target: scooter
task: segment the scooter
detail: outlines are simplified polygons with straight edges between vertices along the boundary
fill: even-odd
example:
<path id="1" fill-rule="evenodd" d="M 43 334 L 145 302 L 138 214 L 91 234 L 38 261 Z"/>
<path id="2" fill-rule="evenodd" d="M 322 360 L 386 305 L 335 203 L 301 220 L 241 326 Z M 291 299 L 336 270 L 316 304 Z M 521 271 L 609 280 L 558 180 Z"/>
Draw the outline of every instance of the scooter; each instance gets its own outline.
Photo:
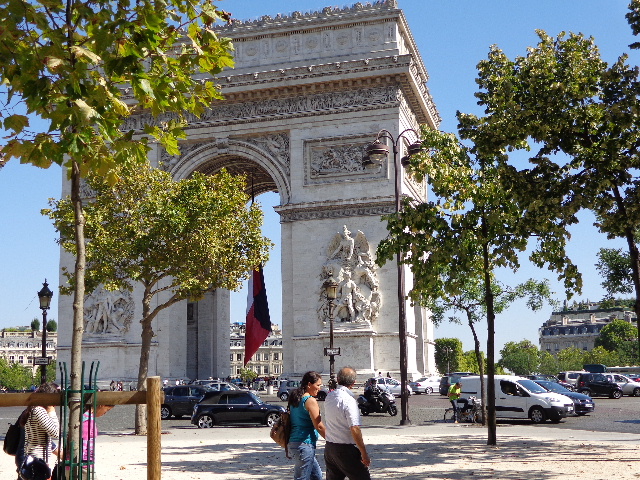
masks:
<path id="1" fill-rule="evenodd" d="M 367 391 L 364 395 L 360 395 L 357 400 L 358 406 L 362 415 L 366 416 L 372 413 L 387 413 L 391 416 L 397 415 L 397 408 L 394 396 L 390 393 L 384 392 L 378 387 L 374 387 L 373 389 Z"/>

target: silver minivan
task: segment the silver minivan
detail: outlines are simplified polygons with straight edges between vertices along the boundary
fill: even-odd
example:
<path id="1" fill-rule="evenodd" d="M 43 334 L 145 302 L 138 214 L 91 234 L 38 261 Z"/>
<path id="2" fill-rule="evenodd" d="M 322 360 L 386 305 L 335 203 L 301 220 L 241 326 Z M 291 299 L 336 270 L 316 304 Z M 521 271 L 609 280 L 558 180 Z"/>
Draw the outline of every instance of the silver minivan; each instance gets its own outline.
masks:
<path id="1" fill-rule="evenodd" d="M 556 377 L 561 381 L 571 385 L 575 388 L 579 375 L 585 373 L 589 373 L 584 370 L 581 371 L 572 371 L 560 372 Z"/>

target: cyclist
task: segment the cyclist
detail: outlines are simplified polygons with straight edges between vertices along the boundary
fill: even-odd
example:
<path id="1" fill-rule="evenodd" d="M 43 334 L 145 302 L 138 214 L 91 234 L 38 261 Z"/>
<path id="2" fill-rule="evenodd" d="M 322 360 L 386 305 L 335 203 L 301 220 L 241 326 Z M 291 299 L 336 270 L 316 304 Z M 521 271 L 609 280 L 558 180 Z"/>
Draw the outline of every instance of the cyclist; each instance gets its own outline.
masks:
<path id="1" fill-rule="evenodd" d="M 461 385 L 460 380 L 454 384 L 451 385 L 448 392 L 448 396 L 453 408 L 454 412 L 454 423 L 458 423 L 459 418 L 459 414 L 458 399 L 460 399 L 461 393 Z"/>

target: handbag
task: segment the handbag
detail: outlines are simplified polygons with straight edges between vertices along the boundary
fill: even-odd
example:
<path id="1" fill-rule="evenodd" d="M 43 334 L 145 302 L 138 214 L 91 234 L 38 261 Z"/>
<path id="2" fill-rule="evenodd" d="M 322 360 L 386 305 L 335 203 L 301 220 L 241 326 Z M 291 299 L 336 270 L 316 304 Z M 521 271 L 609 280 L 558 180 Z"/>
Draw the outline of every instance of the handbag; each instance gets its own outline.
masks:
<path id="1" fill-rule="evenodd" d="M 15 456 L 17 453 L 19 447 L 21 434 L 21 428 L 18 422 L 14 424 L 10 424 L 4 438 L 3 451 L 8 454 Z"/>
<path id="2" fill-rule="evenodd" d="M 286 458 L 290 458 L 288 454 L 288 444 L 290 436 L 291 430 L 291 426 L 290 411 L 285 412 L 281 413 L 280 417 L 273 426 L 271 430 L 270 435 L 271 439 L 275 441 L 279 445 L 285 449 Z"/>
<path id="3" fill-rule="evenodd" d="M 52 473 L 50 468 L 46 461 L 37 457 L 31 455 L 27 455 L 24 460 L 18 471 L 19 475 L 22 480 L 46 480 L 50 478 Z"/>

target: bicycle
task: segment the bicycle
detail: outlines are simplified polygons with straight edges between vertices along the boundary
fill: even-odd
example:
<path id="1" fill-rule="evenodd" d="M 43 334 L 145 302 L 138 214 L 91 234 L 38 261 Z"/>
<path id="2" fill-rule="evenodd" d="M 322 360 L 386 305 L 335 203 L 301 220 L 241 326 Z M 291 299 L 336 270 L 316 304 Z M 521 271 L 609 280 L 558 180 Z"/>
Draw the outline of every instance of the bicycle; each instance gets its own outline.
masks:
<path id="1" fill-rule="evenodd" d="M 482 411 L 481 402 L 476 397 L 470 396 L 467 402 L 462 402 L 458 401 L 461 407 L 458 411 L 458 421 L 461 422 L 482 423 Z M 455 412 L 452 406 L 445 410 L 443 422 L 452 423 L 455 421 Z"/>

